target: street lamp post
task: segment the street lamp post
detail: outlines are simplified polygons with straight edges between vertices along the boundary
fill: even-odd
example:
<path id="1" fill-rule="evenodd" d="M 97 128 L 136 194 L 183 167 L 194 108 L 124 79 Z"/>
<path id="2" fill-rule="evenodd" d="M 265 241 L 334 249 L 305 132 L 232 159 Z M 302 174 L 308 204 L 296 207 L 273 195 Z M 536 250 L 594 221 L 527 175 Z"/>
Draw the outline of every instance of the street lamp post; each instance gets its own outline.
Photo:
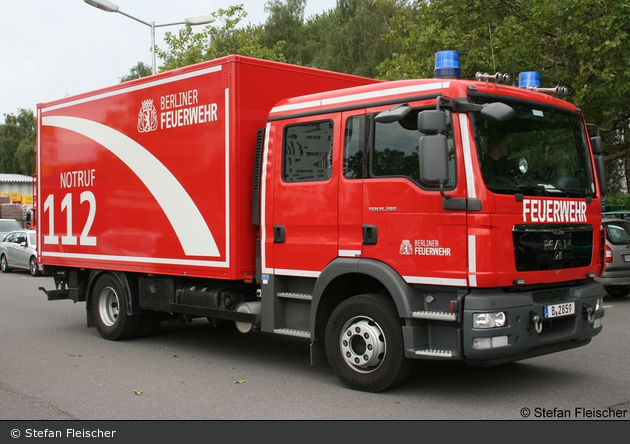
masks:
<path id="1" fill-rule="evenodd" d="M 156 25 L 153 21 L 149 23 L 123 12 L 119 10 L 119 6 L 107 0 L 83 0 L 88 4 L 98 9 L 108 12 L 114 12 L 119 13 L 151 28 L 151 37 L 152 63 L 152 73 L 156 74 L 155 34 L 155 28 L 184 24 L 192 26 L 212 23 L 216 20 L 213 16 L 208 14 L 191 17 L 186 18 L 183 22 L 179 22 Z"/>

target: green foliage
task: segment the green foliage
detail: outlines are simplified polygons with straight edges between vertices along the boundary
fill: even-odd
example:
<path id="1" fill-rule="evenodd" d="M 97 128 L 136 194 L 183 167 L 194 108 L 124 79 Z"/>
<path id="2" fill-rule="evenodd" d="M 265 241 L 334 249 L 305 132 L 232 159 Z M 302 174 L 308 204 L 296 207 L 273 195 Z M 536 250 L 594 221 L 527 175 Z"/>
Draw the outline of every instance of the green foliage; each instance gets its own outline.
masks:
<path id="1" fill-rule="evenodd" d="M 622 209 L 626 210 L 630 210 L 630 194 L 626 194 L 618 192 L 619 193 L 612 194 L 607 197 L 605 201 L 605 205 L 620 205 Z"/>
<path id="2" fill-rule="evenodd" d="M 5 173 L 9 173 L 31 175 L 35 173 L 35 156 L 34 147 L 36 143 L 36 118 L 31 110 L 19 109 L 18 115 L 9 114 L 5 114 L 5 123 L 0 126 L 0 172 Z"/>
<path id="3" fill-rule="evenodd" d="M 260 43 L 268 48 L 272 48 L 278 42 L 283 42 L 283 54 L 286 61 L 293 64 L 301 64 L 303 61 L 301 57 L 301 48 L 303 44 L 309 37 L 304 22 L 304 9 L 308 0 L 270 0 L 265 3 L 265 11 L 270 14 L 264 26 L 264 31 L 260 36 Z"/>
<path id="4" fill-rule="evenodd" d="M 237 54 L 277 61 L 285 61 L 281 51 L 283 46 L 283 42 L 277 42 L 271 47 L 265 47 L 258 42 L 263 28 L 249 26 L 244 29 L 238 29 L 237 26 L 247 15 L 242 5 L 217 10 L 213 15 L 217 19 L 215 23 L 222 23 L 223 26 L 207 25 L 202 32 L 195 33 L 190 26 L 183 27 L 175 34 L 168 31 L 165 35 L 165 41 L 169 49 L 164 50 L 156 47 L 156 54 L 166 62 L 160 68 L 161 72 L 233 54 Z"/>
<path id="5" fill-rule="evenodd" d="M 388 32 L 390 19 L 402 8 L 402 3 L 398 0 L 338 0 L 337 8 L 308 21 L 305 26 L 305 35 L 309 37 L 304 39 L 302 55 L 304 64 L 334 71 L 374 78 L 378 76 L 377 67 L 391 55 L 395 45 L 391 42 L 386 40 L 381 37 Z"/>
<path id="6" fill-rule="evenodd" d="M 120 78 L 121 83 L 132 80 L 137 79 L 151 75 L 152 75 L 152 67 L 148 66 L 143 62 L 138 62 L 135 66 L 131 68 L 129 74 L 126 75 Z"/>
<path id="7" fill-rule="evenodd" d="M 264 6 L 269 15 L 264 25 L 237 27 L 247 15 L 242 5 L 219 10 L 214 14 L 221 26 L 209 25 L 201 32 L 194 32 L 191 27 L 184 27 L 176 33 L 166 33 L 165 40 L 168 49 L 157 48 L 157 55 L 166 62 L 159 70 L 164 71 L 232 54 L 237 54 L 313 67 L 369 77 L 377 77 L 377 67 L 391 54 L 394 44 L 383 39 L 382 35 L 389 30 L 389 21 L 403 5 L 402 0 L 339 0 L 337 8 L 308 19 L 303 16 L 307 0 L 270 0 Z"/>

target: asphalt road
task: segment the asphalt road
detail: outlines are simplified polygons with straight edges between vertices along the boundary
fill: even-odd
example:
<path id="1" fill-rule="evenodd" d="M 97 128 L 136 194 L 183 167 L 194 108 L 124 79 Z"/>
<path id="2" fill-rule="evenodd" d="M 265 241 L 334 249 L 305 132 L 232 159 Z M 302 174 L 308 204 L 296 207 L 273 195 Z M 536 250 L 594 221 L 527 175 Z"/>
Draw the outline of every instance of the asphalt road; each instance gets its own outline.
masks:
<path id="1" fill-rule="evenodd" d="M 68 301 L 47 301 L 39 286 L 53 288 L 52 278 L 34 278 L 25 273 L 0 274 L 0 420 L 377 420 L 456 420 L 595 419 L 589 415 L 610 415 L 611 410 L 630 420 L 630 356 L 627 337 L 630 324 L 630 298 L 605 298 L 604 331 L 585 347 L 498 367 L 479 368 L 456 362 L 421 362 L 405 384 L 384 393 L 372 394 L 349 390 L 341 384 L 326 365 L 310 366 L 308 340 L 262 333 L 241 334 L 235 328 L 214 328 L 204 318 L 185 325 L 163 323 L 159 334 L 154 337 L 117 342 L 103 340 L 95 329 L 86 327 L 85 304 Z"/>

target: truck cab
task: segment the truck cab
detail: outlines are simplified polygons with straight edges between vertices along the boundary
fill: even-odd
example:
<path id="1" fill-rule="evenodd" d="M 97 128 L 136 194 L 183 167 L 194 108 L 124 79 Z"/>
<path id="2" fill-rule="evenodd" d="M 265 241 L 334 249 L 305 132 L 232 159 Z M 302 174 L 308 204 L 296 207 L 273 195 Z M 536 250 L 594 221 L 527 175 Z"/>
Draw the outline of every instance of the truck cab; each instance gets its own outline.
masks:
<path id="1" fill-rule="evenodd" d="M 603 168 L 597 169 L 583 116 L 577 107 L 542 92 L 484 81 L 438 78 L 378 84 L 290 99 L 273 108 L 267 123 L 263 167 L 261 242 L 262 330 L 310 337 L 313 349 L 323 344 L 329 361 L 346 384 L 373 389 L 399 377 L 391 368 L 407 371 L 396 359 L 455 359 L 478 365 L 494 365 L 584 345 L 601 331 L 603 289 L 594 279 L 601 271 L 603 233 L 600 214 Z M 503 144 L 500 161 L 491 157 L 493 145 Z M 387 304 L 394 317 L 376 320 Z"/>

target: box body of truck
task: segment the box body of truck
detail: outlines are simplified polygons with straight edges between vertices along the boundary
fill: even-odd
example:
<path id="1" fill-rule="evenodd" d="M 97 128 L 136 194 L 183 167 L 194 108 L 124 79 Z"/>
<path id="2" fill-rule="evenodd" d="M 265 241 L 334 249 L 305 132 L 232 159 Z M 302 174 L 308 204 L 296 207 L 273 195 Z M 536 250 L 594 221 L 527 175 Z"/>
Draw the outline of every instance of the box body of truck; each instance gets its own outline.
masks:
<path id="1" fill-rule="evenodd" d="M 378 392 L 400 383 L 409 373 L 411 359 L 461 360 L 476 365 L 494 365 L 586 345 L 601 331 L 603 287 L 593 279 L 602 273 L 604 242 L 600 211 L 604 182 L 598 139 L 590 139 L 580 110 L 567 102 L 524 88 L 447 78 L 386 82 L 233 56 L 38 106 L 38 182 L 39 259 L 56 283 L 48 298 L 86 301 L 88 323 L 107 339 L 119 340 L 153 332 L 163 320 L 200 318 L 234 321 L 241 332 L 258 331 L 310 338 L 313 361 L 324 355 L 339 378 L 351 388 Z M 496 175 L 487 169 L 488 153 L 495 137 L 510 145 Z"/>
<path id="2" fill-rule="evenodd" d="M 374 80 L 232 56 L 164 75 L 124 83 L 108 89 L 39 106 L 38 192 L 42 217 L 39 230 L 40 262 L 50 265 L 232 279 L 242 279 L 255 273 L 256 229 L 252 224 L 252 195 L 257 131 L 264 127 L 269 110 L 278 100 L 296 95 L 365 84 Z"/>

